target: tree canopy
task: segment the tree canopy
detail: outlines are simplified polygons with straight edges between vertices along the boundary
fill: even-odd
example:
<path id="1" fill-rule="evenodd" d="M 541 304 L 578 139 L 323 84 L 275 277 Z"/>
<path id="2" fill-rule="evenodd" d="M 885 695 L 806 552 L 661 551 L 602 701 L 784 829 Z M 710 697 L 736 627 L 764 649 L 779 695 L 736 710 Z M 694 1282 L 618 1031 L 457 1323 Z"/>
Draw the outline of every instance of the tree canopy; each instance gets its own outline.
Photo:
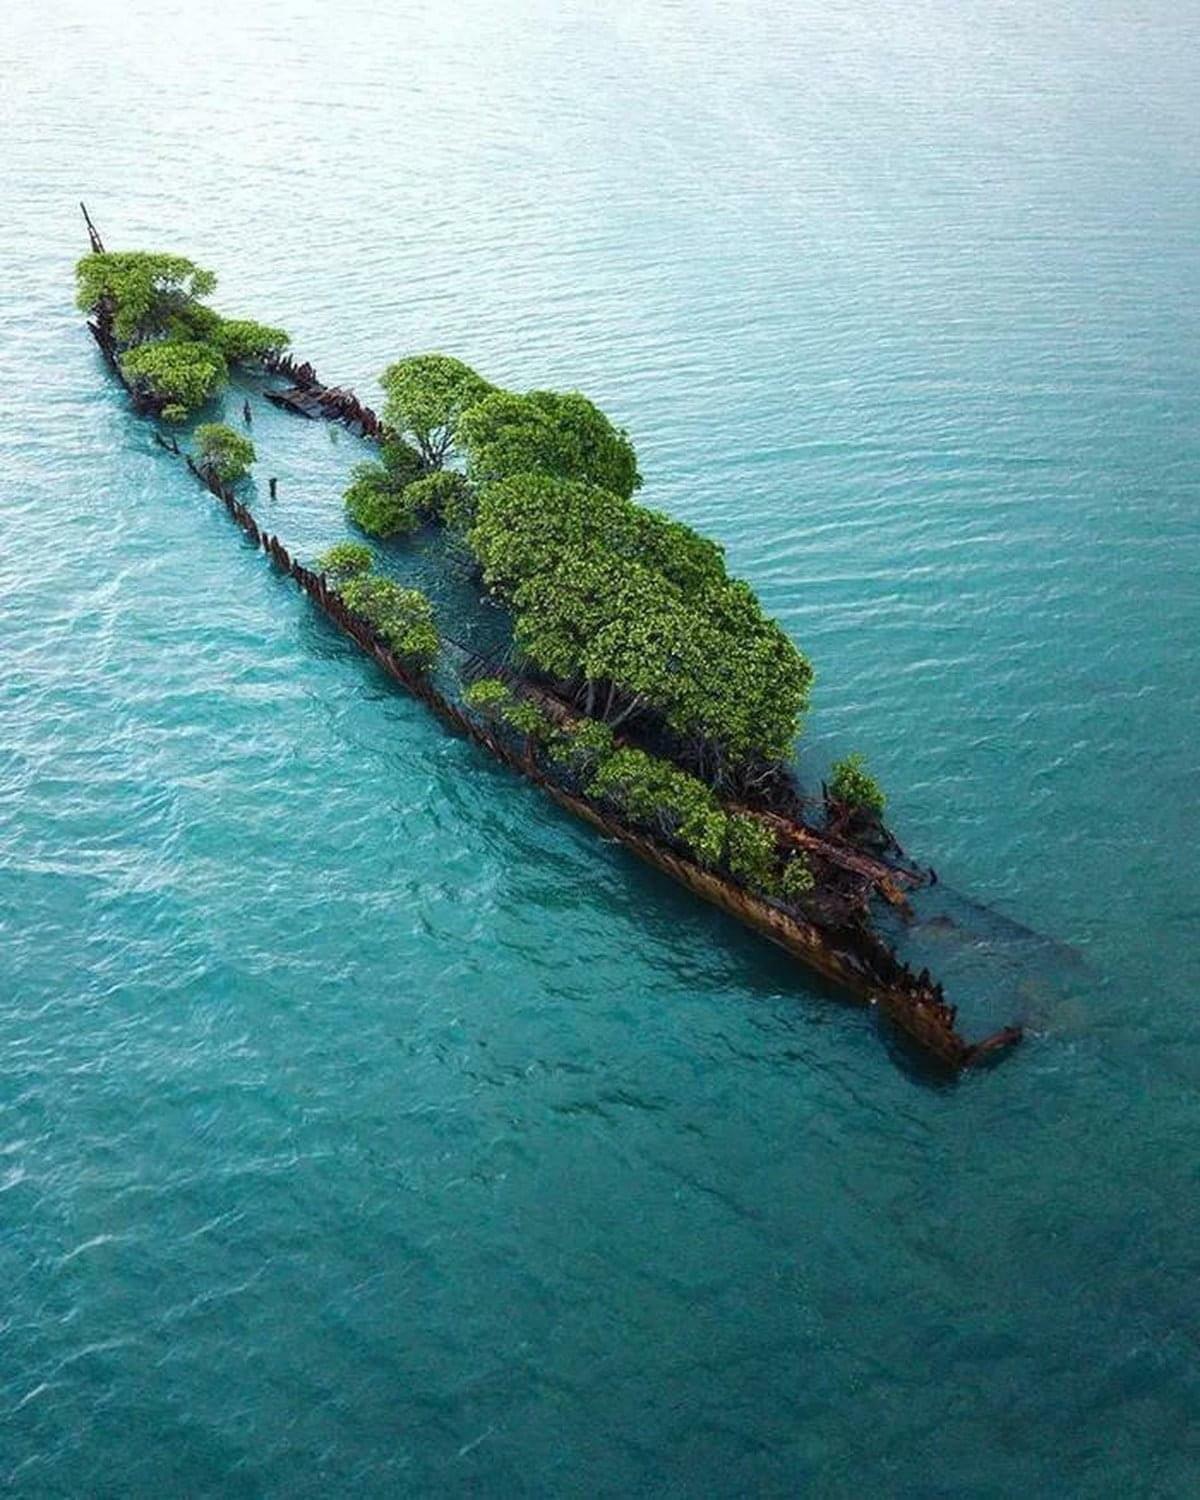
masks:
<path id="1" fill-rule="evenodd" d="M 369 623 L 395 653 L 423 671 L 432 663 L 439 649 L 439 638 L 430 601 L 421 591 L 404 587 L 378 574 L 360 569 L 342 577 L 338 587 L 346 606 Z"/>
<path id="2" fill-rule="evenodd" d="M 882 813 L 886 804 L 884 792 L 877 781 L 865 768 L 865 759 L 861 753 L 854 752 L 834 763 L 828 787 L 829 795 L 834 801 L 877 814 Z"/>
<path id="3" fill-rule="evenodd" d="M 259 359 L 268 354 L 279 352 L 290 344 L 290 336 L 285 330 L 249 320 L 232 320 L 218 317 L 211 339 L 221 350 L 227 361 L 233 363 Z"/>
<path id="4" fill-rule="evenodd" d="M 366 462 L 356 465 L 352 471 L 352 481 L 343 497 L 351 521 L 367 534 L 383 538 L 406 533 L 415 529 L 425 517 L 422 508 L 423 492 L 410 493 L 414 483 L 425 471 L 419 452 L 400 439 L 395 439 L 384 444 L 381 449 L 381 462 Z"/>
<path id="5" fill-rule="evenodd" d="M 343 541 L 332 545 L 315 559 L 316 568 L 336 579 L 347 578 L 373 569 L 374 555 L 369 545 L 352 541 Z"/>
<path id="6" fill-rule="evenodd" d="M 200 467 L 214 473 L 223 483 L 234 483 L 246 474 L 256 458 L 254 444 L 249 438 L 223 423 L 200 424 L 195 430 L 194 437 Z"/>
<path id="7" fill-rule="evenodd" d="M 616 428 L 590 400 L 578 392 L 533 391 L 524 395 L 496 390 L 462 413 L 458 423 L 457 441 L 467 457 L 469 475 L 480 483 L 522 474 L 533 473 L 601 486 L 626 499 L 641 485 L 634 450 L 625 430 Z"/>
<path id="8" fill-rule="evenodd" d="M 194 341 L 160 341 L 136 346 L 121 357 L 121 369 L 128 380 L 185 412 L 200 407 L 220 389 L 228 378 L 228 368 L 222 353 L 211 344 Z"/>
<path id="9" fill-rule="evenodd" d="M 484 570 L 485 583 L 513 608 L 516 643 L 537 667 L 560 680 L 585 684 L 589 709 L 616 723 L 648 710 L 691 747 L 695 761 L 718 779 L 729 763 L 779 760 L 788 754 L 807 700 L 812 668 L 774 621 L 765 618 L 748 586 L 727 576 L 721 550 L 686 527 L 595 486 L 524 474 L 482 486 L 468 542 Z"/>
<path id="10" fill-rule="evenodd" d="M 459 420 L 463 413 L 495 389 L 461 360 L 443 354 L 429 353 L 404 359 L 390 365 L 380 378 L 386 397 L 383 417 L 386 424 L 415 445 L 428 469 L 439 469 L 455 442 Z"/>
<path id="11" fill-rule="evenodd" d="M 123 342 L 134 342 L 166 333 L 171 318 L 187 303 L 210 295 L 216 285 L 216 276 L 182 256 L 154 252 L 133 251 L 93 253 L 80 260 L 76 269 L 78 306 L 86 312 L 105 302 L 112 311 L 115 336 Z"/>
<path id="12" fill-rule="evenodd" d="M 285 347 L 291 340 L 285 330 L 247 320 L 227 320 L 201 300 L 215 290 L 216 276 L 183 257 L 153 252 L 101 252 L 85 256 L 76 267 L 78 305 L 85 310 L 103 311 L 111 320 L 112 334 L 125 349 L 120 365 L 128 380 L 164 401 L 163 417 L 181 419 L 213 396 L 228 379 L 228 364 L 256 360 Z"/>

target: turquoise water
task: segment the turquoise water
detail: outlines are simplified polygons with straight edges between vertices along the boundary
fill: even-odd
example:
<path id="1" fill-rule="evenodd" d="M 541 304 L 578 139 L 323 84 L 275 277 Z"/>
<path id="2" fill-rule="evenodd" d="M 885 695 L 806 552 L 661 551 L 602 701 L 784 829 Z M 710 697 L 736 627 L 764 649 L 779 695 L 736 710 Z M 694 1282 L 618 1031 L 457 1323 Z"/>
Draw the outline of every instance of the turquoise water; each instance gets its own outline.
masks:
<path id="1" fill-rule="evenodd" d="M 122 4 L 55 1 L 9 14 L 0 65 L 4 530 L 0 574 L 0 1481 L 24 1495 L 1183 1495 L 1196 1492 L 1197 1436 L 1197 756 L 1198 32 L 1192 8 L 1014 4 L 558 5 Z M 397 353 L 440 346 L 504 383 L 580 385 L 631 429 L 648 480 L 643 498 L 711 532 L 819 666 L 804 771 L 859 746 L 889 787 L 897 832 L 954 887 L 1081 950 L 1087 968 L 1024 996 L 1033 1036 L 1003 1068 L 942 1087 L 894 1057 L 866 1013 L 834 1005 L 787 960 L 602 843 L 396 693 L 252 551 L 126 408 L 70 304 L 84 196 L 110 245 L 178 248 L 219 271 L 221 306 L 284 324 L 325 377 L 373 393 L 372 376 Z M 256 431 L 281 482 L 279 530 L 302 551 L 339 532 L 335 495 L 356 443 L 257 408 Z"/>

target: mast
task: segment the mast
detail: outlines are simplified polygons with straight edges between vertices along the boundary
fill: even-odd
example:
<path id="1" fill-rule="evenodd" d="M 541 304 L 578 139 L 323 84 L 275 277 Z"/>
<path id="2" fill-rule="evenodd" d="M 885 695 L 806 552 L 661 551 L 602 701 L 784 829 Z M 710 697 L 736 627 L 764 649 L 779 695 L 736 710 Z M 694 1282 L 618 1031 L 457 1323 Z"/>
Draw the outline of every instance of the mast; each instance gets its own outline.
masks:
<path id="1" fill-rule="evenodd" d="M 83 202 L 79 203 L 87 227 L 91 246 L 92 253 L 104 253 L 104 246 L 99 234 L 94 225 Z"/>

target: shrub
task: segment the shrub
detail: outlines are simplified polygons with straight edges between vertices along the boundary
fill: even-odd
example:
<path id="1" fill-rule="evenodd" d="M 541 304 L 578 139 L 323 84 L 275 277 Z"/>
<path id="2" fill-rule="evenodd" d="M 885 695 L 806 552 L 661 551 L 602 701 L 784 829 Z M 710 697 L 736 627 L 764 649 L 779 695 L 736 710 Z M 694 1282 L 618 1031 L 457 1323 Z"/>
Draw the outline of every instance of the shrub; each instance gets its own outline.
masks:
<path id="1" fill-rule="evenodd" d="M 815 886 L 815 879 L 809 863 L 803 853 L 797 853 L 785 864 L 779 886 L 779 893 L 785 900 L 796 901 L 813 890 Z"/>
<path id="2" fill-rule="evenodd" d="M 612 803 L 634 821 L 679 839 L 704 863 L 715 864 L 720 858 L 727 818 L 706 785 L 668 761 L 631 747 L 622 747 L 603 758 L 586 783 L 588 794 Z"/>
<path id="3" fill-rule="evenodd" d="M 423 669 L 432 663 L 439 648 L 439 638 L 429 599 L 418 590 L 406 588 L 376 574 L 358 572 L 341 584 L 341 594 L 348 608 L 372 625 L 388 646 L 400 656 Z"/>
<path id="4" fill-rule="evenodd" d="M 614 734 L 609 726 L 595 719 L 579 718 L 560 728 L 550 751 L 551 759 L 582 775 L 592 772 L 613 753 Z"/>
<path id="5" fill-rule="evenodd" d="M 680 835 L 700 863 L 715 868 L 721 861 L 728 835 L 728 815 L 718 809 L 705 809 L 697 811 L 680 826 Z"/>
<path id="6" fill-rule="evenodd" d="M 535 702 L 518 697 L 500 709 L 500 716 L 509 727 L 521 734 L 541 743 L 549 742 L 555 733 L 555 724 Z"/>
<path id="7" fill-rule="evenodd" d="M 208 423 L 196 427 L 194 438 L 200 467 L 213 474 L 224 483 L 234 483 L 245 475 L 256 458 L 255 447 L 250 439 L 223 423 Z"/>
<path id="8" fill-rule="evenodd" d="M 834 763 L 828 787 L 830 797 L 834 801 L 880 814 L 886 805 L 886 798 L 879 784 L 865 769 L 864 757 L 859 753 L 855 752 Z"/>
<path id="9" fill-rule="evenodd" d="M 483 713 L 499 712 L 500 708 L 511 701 L 511 693 L 506 683 L 497 678 L 480 678 L 470 684 L 464 693 L 464 703 L 469 707 Z"/>
<path id="10" fill-rule="evenodd" d="M 315 559 L 315 568 L 337 579 L 348 578 L 372 570 L 375 557 L 370 547 L 362 543 L 351 541 L 343 541 L 334 544 Z"/>
<path id="11" fill-rule="evenodd" d="M 421 456 L 411 446 L 399 439 L 392 439 L 381 446 L 381 462 L 363 462 L 352 469 L 352 482 L 344 494 L 346 509 L 354 524 L 369 534 L 382 538 L 409 533 L 422 523 L 421 494 L 408 494 L 414 480 L 424 472 Z"/>
<path id="12" fill-rule="evenodd" d="M 762 894 L 773 894 L 778 888 L 778 856 L 775 836 L 767 826 L 757 819 L 745 814 L 733 814 L 728 819 L 726 851 L 726 862 L 731 875 L 752 890 Z"/>
<path id="13" fill-rule="evenodd" d="M 411 532 L 419 526 L 421 519 L 404 487 L 397 487 L 382 464 L 362 463 L 353 468 L 351 484 L 343 494 L 346 510 L 354 524 L 370 535 L 382 538 Z"/>
<path id="14" fill-rule="evenodd" d="M 439 470 L 414 480 L 407 485 L 405 495 L 419 515 L 441 523 L 454 530 L 463 531 L 471 524 L 473 509 L 471 505 L 469 487 L 464 476 L 452 470 Z"/>
<path id="15" fill-rule="evenodd" d="M 227 365 L 219 349 L 208 343 L 196 341 L 163 341 L 138 346 L 122 356 L 120 362 L 122 373 L 135 386 L 167 400 L 169 406 L 193 410 L 201 406 L 219 390 L 228 377 Z"/>
<path id="16" fill-rule="evenodd" d="M 418 479 L 427 472 L 420 453 L 403 439 L 393 436 L 380 445 L 380 460 L 390 482 L 397 488 L 402 488 Z"/>

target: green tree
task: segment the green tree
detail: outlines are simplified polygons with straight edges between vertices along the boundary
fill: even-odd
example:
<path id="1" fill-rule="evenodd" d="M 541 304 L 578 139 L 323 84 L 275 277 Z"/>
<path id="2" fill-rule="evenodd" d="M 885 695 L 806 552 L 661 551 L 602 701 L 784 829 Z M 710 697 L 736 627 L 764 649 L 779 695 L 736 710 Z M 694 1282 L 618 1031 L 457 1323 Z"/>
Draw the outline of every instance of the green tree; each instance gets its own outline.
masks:
<path id="1" fill-rule="evenodd" d="M 112 313 L 114 333 L 121 342 L 132 343 L 166 333 L 172 319 L 191 302 L 211 294 L 217 284 L 215 275 L 181 256 L 160 253 L 135 251 L 92 254 L 81 259 L 76 268 L 78 306 L 86 312 L 106 305 Z"/>
<path id="2" fill-rule="evenodd" d="M 125 377 L 136 387 L 163 399 L 171 406 L 190 411 L 201 406 L 223 386 L 229 375 L 225 360 L 219 351 L 207 343 L 186 341 L 163 341 L 139 345 L 123 355 L 120 362 Z"/>
<path id="3" fill-rule="evenodd" d="M 418 527 L 422 519 L 405 488 L 394 486 L 382 464 L 364 463 L 355 466 L 352 472 L 352 482 L 345 492 L 344 501 L 351 520 L 365 533 L 382 538 L 409 533 Z"/>
<path id="4" fill-rule="evenodd" d="M 351 484 L 344 494 L 345 507 L 354 523 L 369 534 L 383 538 L 408 533 L 416 529 L 425 518 L 422 506 L 429 496 L 419 490 L 409 493 L 410 487 L 426 472 L 419 452 L 402 440 L 393 438 L 381 446 L 381 462 L 366 462 L 353 467 Z"/>
<path id="5" fill-rule="evenodd" d="M 745 814 L 734 814 L 728 818 L 726 859 L 730 874 L 741 883 L 759 894 L 772 895 L 779 890 L 778 854 L 776 838 L 768 826 L 752 816 Z"/>
<path id="6" fill-rule="evenodd" d="M 374 563 L 374 554 L 368 545 L 352 541 L 344 541 L 333 544 L 315 559 L 316 569 L 335 579 L 342 579 L 371 571 Z"/>
<path id="7" fill-rule="evenodd" d="M 432 353 L 406 358 L 390 365 L 379 378 L 386 397 L 383 417 L 386 424 L 415 444 L 426 466 L 431 469 L 440 468 L 447 454 L 454 445 L 459 420 L 464 411 L 486 397 L 494 388 L 461 360 L 443 354 Z"/>
<path id="8" fill-rule="evenodd" d="M 627 499 L 641 483 L 634 450 L 626 432 L 614 426 L 592 402 L 578 392 L 533 391 L 524 395 L 496 390 L 462 413 L 457 426 L 458 446 L 467 454 L 469 474 L 480 483 L 521 474 L 537 473 L 599 486 Z"/>
<path id="9" fill-rule="evenodd" d="M 463 532 L 469 525 L 474 513 L 469 486 L 463 475 L 452 470 L 442 469 L 413 480 L 406 487 L 406 498 L 420 515 L 440 523 L 457 532 Z"/>
<path id="10" fill-rule="evenodd" d="M 815 888 L 815 877 L 804 853 L 796 853 L 785 863 L 779 886 L 779 894 L 786 900 L 793 903 L 802 899 Z"/>
<path id="11" fill-rule="evenodd" d="M 832 800 L 854 808 L 864 809 L 877 815 L 882 813 L 886 804 L 886 797 L 878 782 L 866 771 L 863 754 L 855 752 L 835 762 L 828 785 L 829 796 Z"/>
<path id="12" fill-rule="evenodd" d="M 695 767 L 714 782 L 755 761 L 777 762 L 789 753 L 808 694 L 812 668 L 774 621 L 765 618 L 750 588 L 727 575 L 720 549 L 688 528 L 596 486 L 534 474 L 522 474 L 483 485 L 468 539 L 490 589 L 513 607 L 516 642 L 531 662 L 577 691 L 586 710 L 616 725 L 640 713 L 654 715 L 676 735 Z"/>
<path id="13" fill-rule="evenodd" d="M 234 483 L 245 475 L 257 457 L 253 441 L 223 423 L 210 423 L 197 426 L 194 437 L 200 468 L 213 474 L 224 483 Z"/>
<path id="14" fill-rule="evenodd" d="M 234 320 L 219 318 L 208 337 L 220 350 L 228 363 L 241 363 L 259 360 L 268 354 L 280 352 L 291 343 L 290 335 L 284 330 L 249 320 Z"/>
<path id="15" fill-rule="evenodd" d="M 421 669 L 427 669 L 436 657 L 439 647 L 439 637 L 429 599 L 418 590 L 403 587 L 377 574 L 359 572 L 345 579 L 340 586 L 341 595 L 347 607 L 370 624 L 396 654 Z"/>

